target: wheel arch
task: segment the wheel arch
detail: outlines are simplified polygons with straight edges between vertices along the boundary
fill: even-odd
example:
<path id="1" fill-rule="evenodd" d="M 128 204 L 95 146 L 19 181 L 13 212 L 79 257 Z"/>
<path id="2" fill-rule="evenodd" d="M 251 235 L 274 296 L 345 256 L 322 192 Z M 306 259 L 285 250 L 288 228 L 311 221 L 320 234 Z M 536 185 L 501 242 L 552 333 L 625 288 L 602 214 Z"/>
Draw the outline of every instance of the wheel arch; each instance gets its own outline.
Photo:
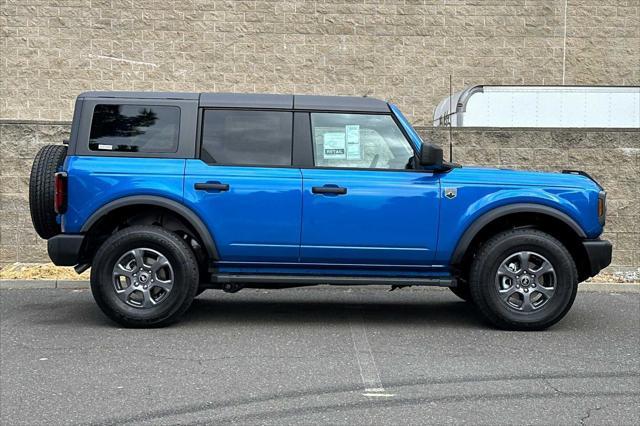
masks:
<path id="1" fill-rule="evenodd" d="M 170 212 L 176 217 L 182 220 L 186 225 L 190 226 L 198 239 L 205 249 L 208 256 L 212 259 L 219 259 L 218 252 L 213 238 L 209 230 L 201 218 L 192 210 L 178 202 L 161 196 L 141 195 L 124 197 L 110 202 L 97 209 L 85 222 L 79 232 L 89 234 L 107 218 L 119 211 L 138 208 L 152 208 L 161 209 Z"/>
<path id="2" fill-rule="evenodd" d="M 577 222 L 564 212 L 549 206 L 531 203 L 518 203 L 505 206 L 498 207 L 487 212 L 476 218 L 461 236 L 451 257 L 451 265 L 464 276 L 474 252 L 481 243 L 496 233 L 505 229 L 521 227 L 532 227 L 540 229 L 553 235 L 565 244 L 574 258 L 581 280 L 588 278 L 588 272 L 589 266 L 586 262 L 586 254 L 584 248 L 580 242 L 588 237 Z"/>

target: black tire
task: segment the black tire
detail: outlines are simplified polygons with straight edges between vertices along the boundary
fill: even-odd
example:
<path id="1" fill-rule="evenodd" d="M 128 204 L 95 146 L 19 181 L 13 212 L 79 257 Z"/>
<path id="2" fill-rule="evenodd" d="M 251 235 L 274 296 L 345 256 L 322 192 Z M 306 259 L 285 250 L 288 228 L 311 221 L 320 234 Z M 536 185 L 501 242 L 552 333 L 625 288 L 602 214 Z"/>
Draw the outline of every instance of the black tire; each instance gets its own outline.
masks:
<path id="1" fill-rule="evenodd" d="M 54 174 L 61 168 L 67 153 L 67 147 L 63 145 L 46 145 L 37 153 L 32 166 L 29 185 L 29 199 L 30 211 L 33 225 L 38 235 L 44 239 L 48 239 L 60 233 L 61 229 L 56 220 L 57 215 L 54 210 Z"/>
<path id="2" fill-rule="evenodd" d="M 187 243 L 180 237 L 158 226 L 132 226 L 110 236 L 97 251 L 93 261 L 91 272 L 91 287 L 94 298 L 101 310 L 112 320 L 126 327 L 154 327 L 165 326 L 178 320 L 191 304 L 198 290 L 199 272 L 195 255 Z M 116 284 L 113 275 L 116 264 L 125 254 L 135 249 L 154 251 L 165 257 L 171 269 L 173 284 L 171 289 L 157 305 L 149 307 L 132 306 L 133 299 L 121 300 L 116 291 Z M 141 276 L 130 280 L 126 290 L 136 283 L 136 289 L 130 288 L 137 294 L 143 295 Z M 157 284 L 149 283 L 154 276 L 159 280 L 157 273 L 150 272 L 151 267 L 144 266 L 142 272 L 149 272 L 145 280 L 149 285 L 149 294 Z M 137 267 L 131 267 L 132 272 L 142 273 Z"/>
<path id="3" fill-rule="evenodd" d="M 456 287 L 449 287 L 452 293 L 459 297 L 461 299 L 468 302 L 471 302 L 471 295 L 468 283 L 464 283 L 458 282 Z"/>
<path id="4" fill-rule="evenodd" d="M 551 235 L 537 230 L 527 229 L 520 229 L 503 232 L 493 237 L 481 247 L 472 265 L 470 276 L 470 289 L 473 302 L 483 317 L 492 324 L 502 329 L 528 331 L 545 329 L 556 323 L 566 315 L 575 300 L 578 282 L 576 265 L 572 257 L 563 244 Z M 530 259 L 542 259 L 552 266 L 555 277 L 553 286 L 549 285 L 541 286 L 538 278 L 533 279 L 531 273 L 518 273 L 508 270 L 515 278 L 507 278 L 506 286 L 513 285 L 503 293 L 519 292 L 504 302 L 499 295 L 500 280 L 497 275 L 501 264 L 521 252 L 532 252 Z M 541 302 L 538 308 L 533 308 L 533 303 L 529 304 L 528 313 L 521 310 L 525 303 L 524 295 L 525 286 L 529 298 L 539 297 Z M 553 293 L 548 298 L 539 293 L 548 286 L 553 288 Z M 522 298 L 521 307 L 513 307 Z M 513 265 L 513 269 L 522 267 Z M 516 283 L 520 286 L 515 290 Z"/>

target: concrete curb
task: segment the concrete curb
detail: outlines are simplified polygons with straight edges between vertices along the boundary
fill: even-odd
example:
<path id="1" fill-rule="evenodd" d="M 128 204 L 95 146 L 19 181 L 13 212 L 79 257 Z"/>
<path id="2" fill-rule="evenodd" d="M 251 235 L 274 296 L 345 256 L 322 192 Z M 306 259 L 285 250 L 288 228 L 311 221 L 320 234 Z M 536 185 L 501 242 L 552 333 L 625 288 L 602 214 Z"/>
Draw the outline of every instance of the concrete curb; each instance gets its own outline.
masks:
<path id="1" fill-rule="evenodd" d="M 631 292 L 634 293 L 640 293 L 640 283 L 595 283 L 588 282 L 579 284 L 579 291 L 588 292 L 598 292 L 627 293 Z"/>
<path id="2" fill-rule="evenodd" d="M 0 289 L 4 290 L 7 289 L 88 289 L 90 286 L 88 281 L 56 280 L 10 280 L 2 279 L 0 282 Z M 640 283 L 594 283 L 588 282 L 586 283 L 581 283 L 578 288 L 580 292 L 597 292 L 634 293 L 640 293 Z M 388 286 L 371 286 L 378 288 L 388 289 Z M 420 289 L 415 286 L 414 289 Z M 434 289 L 438 289 L 436 286 Z"/>
<path id="3" fill-rule="evenodd" d="M 2 279 L 0 282 L 0 289 L 54 289 L 58 288 L 63 289 L 89 289 L 89 281 L 56 280 L 8 280 Z"/>

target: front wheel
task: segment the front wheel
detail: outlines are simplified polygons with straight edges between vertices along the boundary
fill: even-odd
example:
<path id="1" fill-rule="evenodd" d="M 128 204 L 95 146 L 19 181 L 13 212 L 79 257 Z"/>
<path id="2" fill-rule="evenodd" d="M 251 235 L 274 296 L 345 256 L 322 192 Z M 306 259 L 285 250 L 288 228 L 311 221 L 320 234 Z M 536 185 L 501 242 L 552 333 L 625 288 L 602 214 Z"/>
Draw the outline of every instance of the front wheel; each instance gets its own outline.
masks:
<path id="1" fill-rule="evenodd" d="M 540 231 L 528 229 L 517 229 L 500 233 L 489 240 L 482 246 L 472 265 L 470 276 L 470 284 L 471 296 L 480 313 L 491 323 L 499 328 L 515 330 L 541 330 L 549 327 L 564 317 L 574 302 L 577 291 L 577 272 L 574 260 L 563 244 L 552 236 Z"/>
<path id="2" fill-rule="evenodd" d="M 132 226 L 114 234 L 106 240 L 98 250 L 93 261 L 91 276 L 91 288 L 96 303 L 107 316 L 116 322 L 128 327 L 154 327 L 167 325 L 178 320 L 191 304 L 198 289 L 199 277 L 198 265 L 194 253 L 184 240 L 159 226 Z"/>

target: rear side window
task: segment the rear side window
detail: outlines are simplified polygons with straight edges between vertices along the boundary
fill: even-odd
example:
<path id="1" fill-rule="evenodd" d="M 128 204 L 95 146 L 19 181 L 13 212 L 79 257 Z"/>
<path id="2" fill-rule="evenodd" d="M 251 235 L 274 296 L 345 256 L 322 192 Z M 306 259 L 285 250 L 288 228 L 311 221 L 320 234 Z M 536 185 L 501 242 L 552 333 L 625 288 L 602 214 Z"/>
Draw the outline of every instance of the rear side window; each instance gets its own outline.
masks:
<path id="1" fill-rule="evenodd" d="M 292 159 L 292 128 L 293 112 L 271 111 L 210 110 L 205 110 L 203 119 L 201 159 L 209 164 L 236 165 L 290 166 Z"/>
<path id="2" fill-rule="evenodd" d="M 95 106 L 91 126 L 89 141 L 89 148 L 93 151 L 103 151 L 153 153 L 176 153 L 178 146 L 180 119 L 180 108 L 173 106 L 99 104 Z"/>

